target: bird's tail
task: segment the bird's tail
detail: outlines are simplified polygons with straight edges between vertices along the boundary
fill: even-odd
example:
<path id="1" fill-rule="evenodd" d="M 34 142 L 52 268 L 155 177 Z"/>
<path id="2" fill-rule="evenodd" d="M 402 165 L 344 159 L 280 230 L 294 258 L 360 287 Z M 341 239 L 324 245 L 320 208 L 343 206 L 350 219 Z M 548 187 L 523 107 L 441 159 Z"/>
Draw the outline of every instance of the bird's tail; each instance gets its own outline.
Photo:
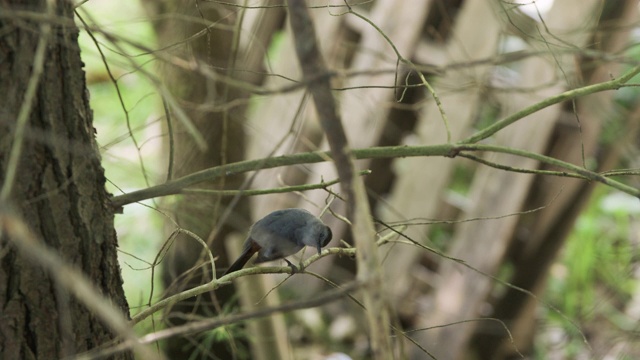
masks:
<path id="1" fill-rule="evenodd" d="M 243 251 L 237 260 L 226 270 L 222 276 L 224 276 L 228 274 L 239 270 L 243 268 L 244 266 L 256 252 L 257 252 L 262 248 L 255 242 L 250 237 L 247 241 L 247 245 L 244 247 Z"/>

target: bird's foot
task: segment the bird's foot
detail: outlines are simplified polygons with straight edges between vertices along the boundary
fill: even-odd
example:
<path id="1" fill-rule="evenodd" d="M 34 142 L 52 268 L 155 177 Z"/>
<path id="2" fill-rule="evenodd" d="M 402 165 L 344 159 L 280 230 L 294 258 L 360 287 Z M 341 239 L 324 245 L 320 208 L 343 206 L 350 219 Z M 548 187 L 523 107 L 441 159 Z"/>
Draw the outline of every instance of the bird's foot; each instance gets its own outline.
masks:
<path id="1" fill-rule="evenodd" d="M 291 269 L 291 274 L 293 274 L 298 273 L 303 271 L 303 268 L 300 264 L 300 267 L 296 267 L 293 263 L 292 264 L 289 260 L 285 259 L 284 260 L 288 265 Z"/>

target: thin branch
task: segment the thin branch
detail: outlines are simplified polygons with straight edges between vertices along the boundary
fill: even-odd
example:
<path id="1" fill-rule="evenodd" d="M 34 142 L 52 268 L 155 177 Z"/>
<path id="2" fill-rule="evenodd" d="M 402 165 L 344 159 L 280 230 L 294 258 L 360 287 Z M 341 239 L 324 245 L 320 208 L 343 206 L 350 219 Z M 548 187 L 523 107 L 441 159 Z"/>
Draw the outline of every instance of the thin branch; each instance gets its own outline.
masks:
<path id="1" fill-rule="evenodd" d="M 529 174 L 542 175 L 558 176 L 567 177 L 571 177 L 583 179 L 584 177 L 580 175 L 567 172 L 556 171 L 535 169 L 530 169 L 518 168 L 493 162 L 477 156 L 464 153 L 460 153 L 458 156 L 466 158 L 490 167 L 492 167 L 501 170 L 512 172 Z"/>
<path id="2" fill-rule="evenodd" d="M 384 226 L 386 226 L 389 230 L 396 233 L 407 240 L 406 244 L 411 244 L 417 247 L 430 252 L 445 259 L 458 264 L 478 274 L 506 287 L 510 288 L 525 295 L 555 312 L 566 321 L 572 325 L 581 336 L 584 344 L 589 348 L 591 347 L 585 334 L 580 328 L 580 326 L 566 315 L 559 309 L 550 303 L 538 297 L 531 291 L 519 286 L 513 284 L 496 276 L 480 270 L 469 264 L 463 259 L 448 255 L 442 251 L 419 242 L 402 232 L 398 232 L 396 228 L 388 227 L 385 223 L 380 223 Z"/>
<path id="3" fill-rule="evenodd" d="M 596 181 L 614 188 L 634 196 L 640 198 L 640 189 L 632 187 L 604 176 L 601 174 L 567 162 L 551 157 L 523 150 L 512 148 L 493 145 L 477 144 L 472 144 L 468 145 L 457 145 L 452 157 L 459 151 L 485 151 L 510 154 L 522 157 L 533 159 L 543 163 L 565 169 L 574 173 L 566 176 L 579 177 L 591 181 Z"/>
<path id="4" fill-rule="evenodd" d="M 238 271 L 230 273 L 218 279 L 214 279 L 207 283 L 181 292 L 160 300 L 132 317 L 131 324 L 134 325 L 139 323 L 155 313 L 176 303 L 205 293 L 213 291 L 223 286 L 231 284 L 231 280 L 249 275 L 272 274 L 287 274 L 292 275 L 296 272 L 288 265 L 286 266 L 258 266 L 246 267 Z M 305 259 L 300 264 L 303 270 L 322 258 L 332 255 L 347 256 L 351 257 L 355 256 L 356 248 L 348 248 L 334 247 L 323 249 L 320 254 L 315 254 Z"/>
<path id="5" fill-rule="evenodd" d="M 252 267 L 248 267 L 226 275 L 218 279 L 214 279 L 204 284 L 183 291 L 160 300 L 132 317 L 130 323 L 133 325 L 137 324 L 157 312 L 181 301 L 209 292 L 213 291 L 223 286 L 230 284 L 231 280 L 248 275 L 267 274 L 293 274 L 293 269 L 289 266 L 256 266 Z M 309 266 L 316 261 L 330 255 L 355 256 L 356 248 L 336 248 L 326 248 L 322 250 L 320 254 L 315 254 L 304 260 L 301 265 L 303 269 Z"/>
<path id="6" fill-rule="evenodd" d="M 314 26 L 304 0 L 288 0 L 289 23 L 293 34 L 296 52 L 304 78 L 309 84 L 307 88 L 313 99 L 320 124 L 325 133 L 331 150 L 331 154 L 341 181 L 342 190 L 347 200 L 347 212 L 353 224 L 351 230 L 357 249 L 357 279 L 367 286 L 362 295 L 367 309 L 368 333 L 372 350 L 372 359 L 388 359 L 392 357 L 391 341 L 388 335 L 390 324 L 389 306 L 385 294 L 381 267 L 376 244 L 373 240 L 375 234 L 364 184 L 362 178 L 354 176 L 355 168 L 353 154 L 348 142 L 330 84 L 330 78 L 325 76 L 317 77 L 330 72 L 325 63 L 319 48 Z"/>
<path id="7" fill-rule="evenodd" d="M 250 312 L 230 315 L 226 315 L 204 320 L 191 322 L 184 325 L 170 328 L 146 335 L 140 340 L 144 344 L 150 344 L 165 339 L 177 336 L 182 336 L 209 330 L 222 326 L 269 316 L 276 313 L 285 312 L 322 306 L 342 298 L 361 287 L 359 282 L 355 281 L 334 290 L 324 292 L 313 296 L 313 298 L 283 304 L 278 306 L 265 308 Z M 126 351 L 134 345 L 129 341 L 98 352 L 91 352 L 82 354 L 85 358 L 107 357 L 121 352 Z"/>
<path id="8" fill-rule="evenodd" d="M 305 191 L 319 189 L 323 189 L 329 186 L 339 183 L 341 179 L 336 179 L 328 182 L 322 182 L 315 184 L 294 185 L 268 189 L 242 190 L 222 190 L 200 189 L 186 189 L 181 192 L 184 193 L 193 193 L 208 194 L 220 196 L 254 196 L 270 194 L 294 192 Z M 360 175 L 367 175 L 371 174 L 371 170 L 365 170 L 358 173 Z"/>
<path id="9" fill-rule="evenodd" d="M 180 105 L 178 100 L 173 95 L 159 79 L 149 71 L 138 65 L 134 60 L 132 56 L 126 56 L 126 52 L 120 42 L 128 43 L 127 41 L 111 33 L 104 31 L 98 27 L 97 28 L 90 26 L 83 20 L 84 27 L 89 35 L 93 31 L 101 33 L 105 38 L 111 42 L 119 54 L 126 57 L 125 58 L 132 67 L 141 73 L 154 85 L 166 104 L 173 112 L 177 120 L 181 121 L 186 131 L 191 137 L 197 147 L 201 151 L 205 151 L 208 146 L 203 136 Z M 97 23 L 87 11 L 84 16 L 93 23 Z M 114 77 L 110 75 L 115 86 L 119 94 L 119 87 Z M 96 40 L 95 45 L 102 55 L 102 50 Z M 123 110 L 127 113 L 123 100 L 120 99 Z M 138 158 L 145 174 L 142 162 L 142 158 Z M 108 67 L 107 63 L 103 57 L 104 64 Z M 130 126 L 128 131 L 132 132 Z M 137 145 L 134 138 L 134 145 Z M 173 59 L 177 61 L 178 57 Z M 182 62 L 187 62 L 181 59 Z M 132 140 L 134 135 L 131 135 Z M 176 64 L 169 61 L 169 63 Z"/>
<path id="10" fill-rule="evenodd" d="M 476 143 L 493 135 L 504 128 L 525 117 L 552 105 L 565 101 L 595 93 L 608 90 L 616 90 L 622 87 L 636 75 L 640 73 L 640 65 L 637 65 L 619 77 L 606 82 L 600 83 L 566 91 L 562 93 L 543 100 L 526 108 L 508 116 L 481 130 L 459 143 L 468 144 Z"/>
<path id="11" fill-rule="evenodd" d="M 435 90 L 426 79 L 424 75 L 412 61 L 402 56 L 402 55 L 391 40 L 381 28 L 379 27 L 372 21 L 366 17 L 354 11 L 352 7 L 347 4 L 348 8 L 347 13 L 351 14 L 366 22 L 380 34 L 392 48 L 396 56 L 396 70 L 401 63 L 406 65 L 414 71 L 420 79 L 422 84 L 429 92 L 432 96 L 440 113 L 447 135 L 447 142 L 451 142 L 451 133 L 448 118 L 437 93 Z M 393 83 L 396 84 L 397 80 Z M 396 71 L 396 77 L 397 75 L 397 69 Z"/>
<path id="12" fill-rule="evenodd" d="M 254 160 L 248 160 L 202 170 L 186 176 L 152 187 L 117 196 L 112 199 L 112 206 L 118 207 L 135 202 L 157 197 L 178 194 L 184 189 L 192 185 L 206 181 L 210 181 L 222 176 L 226 176 L 264 169 L 268 169 L 286 166 L 317 163 L 331 160 L 331 154 L 327 152 L 308 152 Z M 411 156 L 424 156 L 423 152 L 411 154 L 413 149 L 403 146 L 398 147 L 372 148 L 352 151 L 356 159 L 367 159 Z M 451 151 L 451 145 L 430 146 L 425 151 L 432 154 L 426 156 L 447 156 Z"/>
<path id="13" fill-rule="evenodd" d="M 115 93 L 125 118 L 125 123 L 128 131 L 128 135 L 137 151 L 136 152 L 140 169 L 146 185 L 149 185 L 149 180 L 141 151 L 141 146 L 135 136 L 133 131 L 130 112 L 125 103 L 123 93 L 117 79 L 116 78 L 111 70 L 110 66 L 105 54 L 102 49 L 99 42 L 94 35 L 92 31 L 88 30 L 86 32 L 88 36 L 89 36 L 100 55 L 102 63 L 109 78 L 114 87 Z M 75 15 L 85 27 L 89 26 L 79 12 L 75 10 Z"/>
<path id="14" fill-rule="evenodd" d="M 302 309 L 306 309 L 325 305 L 331 302 L 339 299 L 358 289 L 361 284 L 357 281 L 355 281 L 335 290 L 328 291 L 315 295 L 308 299 L 287 303 L 250 312 L 231 315 L 224 315 L 220 317 L 191 322 L 181 326 L 177 326 L 146 335 L 141 340 L 142 344 L 146 344 L 176 336 L 181 336 L 196 333 L 213 329 L 224 325 L 237 323 L 246 320 L 253 320 L 271 315 L 275 313 L 286 312 Z"/>
<path id="15" fill-rule="evenodd" d="M 454 157 L 464 151 L 486 151 L 510 154 L 535 160 L 564 169 L 572 171 L 567 176 L 577 177 L 602 183 L 634 196 L 640 198 L 640 190 L 606 177 L 607 174 L 600 174 L 570 163 L 551 157 L 513 148 L 480 144 L 442 144 L 427 146 L 404 146 L 374 147 L 363 149 L 356 149 L 351 151 L 356 159 L 370 159 L 437 156 Z M 178 194 L 188 187 L 201 182 L 213 180 L 221 176 L 227 176 L 247 172 L 286 166 L 324 162 L 331 158 L 331 154 L 327 152 L 308 152 L 233 163 L 227 165 L 210 168 L 152 187 L 117 196 L 112 199 L 113 206 L 118 207 L 144 200 L 157 197 Z M 557 176 L 565 175 L 557 172 Z M 538 169 L 532 173 L 539 173 Z"/>

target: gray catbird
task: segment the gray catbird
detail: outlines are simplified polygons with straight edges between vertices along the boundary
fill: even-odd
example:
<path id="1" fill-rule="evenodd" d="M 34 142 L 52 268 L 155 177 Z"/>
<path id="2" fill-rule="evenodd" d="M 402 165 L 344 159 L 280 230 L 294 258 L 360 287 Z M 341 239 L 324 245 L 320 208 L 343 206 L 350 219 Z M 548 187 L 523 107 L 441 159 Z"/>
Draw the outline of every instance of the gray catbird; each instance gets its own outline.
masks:
<path id="1" fill-rule="evenodd" d="M 257 251 L 258 255 L 255 263 L 264 262 L 283 258 L 295 254 L 305 246 L 312 246 L 320 253 L 322 247 L 326 246 L 332 238 L 331 229 L 315 216 L 303 209 L 293 208 L 274 211 L 252 225 L 241 255 L 227 270 L 222 276 L 240 270 Z M 285 259 L 291 267 L 295 268 L 290 262 Z"/>

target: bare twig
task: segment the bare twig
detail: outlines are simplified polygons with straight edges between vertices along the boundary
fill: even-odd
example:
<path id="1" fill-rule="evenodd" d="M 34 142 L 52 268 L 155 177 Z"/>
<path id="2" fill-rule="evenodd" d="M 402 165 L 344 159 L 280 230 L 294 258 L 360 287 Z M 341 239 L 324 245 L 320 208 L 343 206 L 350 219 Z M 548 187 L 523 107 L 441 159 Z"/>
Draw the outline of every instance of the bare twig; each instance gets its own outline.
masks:
<path id="1" fill-rule="evenodd" d="M 351 152 L 358 159 L 375 159 L 386 158 L 443 156 L 454 157 L 464 152 L 475 152 L 479 151 L 505 153 L 536 160 L 542 163 L 555 166 L 570 171 L 566 176 L 563 172 L 549 173 L 542 170 L 531 170 L 531 173 L 549 175 L 578 177 L 586 180 L 597 181 L 634 196 L 640 198 L 640 190 L 607 177 L 607 173 L 599 174 L 576 165 L 547 156 L 523 150 L 494 145 L 474 144 L 442 144 L 427 146 L 404 146 L 374 147 L 363 149 L 356 149 Z M 213 180 L 221 176 L 225 176 L 252 171 L 299 164 L 309 164 L 327 161 L 332 155 L 328 152 L 309 152 L 262 159 L 239 162 L 207 169 L 152 187 L 117 196 L 112 199 L 113 206 L 119 207 L 139 201 L 156 197 L 178 194 L 188 187 L 201 182 Z"/>
<path id="2" fill-rule="evenodd" d="M 388 335 L 390 323 L 388 305 L 384 291 L 381 267 L 374 238 L 374 230 L 363 180 L 354 176 L 355 168 L 352 155 L 331 89 L 330 78 L 321 75 L 329 73 L 319 49 L 314 27 L 304 0 L 288 0 L 289 19 L 294 37 L 296 51 L 305 80 L 316 79 L 308 82 L 308 90 L 313 97 L 319 120 L 327 138 L 331 150 L 331 154 L 341 181 L 342 190 L 346 196 L 349 218 L 353 221 L 352 232 L 357 249 L 358 272 L 357 279 L 367 285 L 363 294 L 369 328 L 370 341 L 375 359 L 392 359 L 391 341 Z"/>
<path id="3" fill-rule="evenodd" d="M 334 290 L 329 291 L 316 295 L 309 299 L 287 303 L 274 307 L 270 307 L 250 312 L 231 315 L 227 315 L 199 321 L 191 322 L 185 325 L 170 328 L 146 335 L 140 340 L 144 344 L 148 344 L 172 337 L 186 335 L 214 329 L 225 325 L 232 324 L 247 320 L 252 320 L 268 316 L 277 313 L 310 308 L 321 306 L 349 295 L 352 292 L 358 289 L 362 284 L 356 281 Z M 87 354 L 93 356 L 105 357 L 128 350 L 133 345 L 129 342 L 126 342 L 104 350 L 96 354 Z"/>
<path id="4" fill-rule="evenodd" d="M 340 182 L 340 179 L 336 179 L 331 181 L 314 184 L 310 184 L 286 186 L 278 187 L 279 188 L 244 190 L 222 190 L 200 189 L 185 189 L 182 193 L 193 193 L 210 194 L 220 196 L 255 196 L 269 194 L 305 191 L 317 189 L 322 189 Z M 367 175 L 372 174 L 370 170 L 359 171 L 359 175 Z"/>
<path id="5" fill-rule="evenodd" d="M 465 144 L 476 143 L 493 135 L 504 128 L 525 117 L 552 105 L 565 101 L 574 99 L 591 94 L 608 90 L 616 90 L 622 87 L 640 72 L 640 65 L 637 65 L 620 76 L 609 81 L 566 91 L 562 93 L 543 100 L 524 109 L 510 115 L 479 131 L 461 142 Z"/>

